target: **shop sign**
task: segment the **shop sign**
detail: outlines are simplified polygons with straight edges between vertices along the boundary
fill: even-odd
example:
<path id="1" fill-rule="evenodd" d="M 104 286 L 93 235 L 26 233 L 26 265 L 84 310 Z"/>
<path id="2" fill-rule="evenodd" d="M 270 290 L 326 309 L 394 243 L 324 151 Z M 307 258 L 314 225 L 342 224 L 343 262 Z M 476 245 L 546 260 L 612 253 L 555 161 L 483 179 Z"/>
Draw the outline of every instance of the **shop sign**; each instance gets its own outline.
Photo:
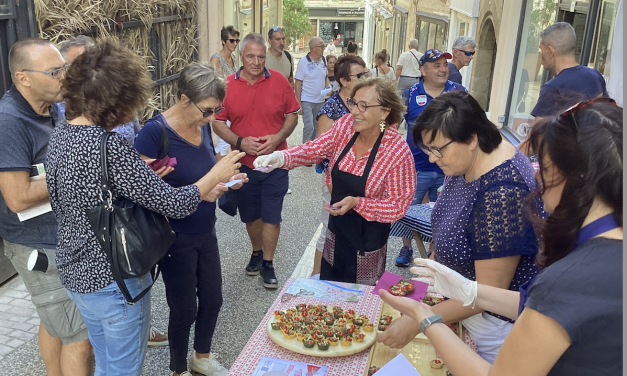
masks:
<path id="1" fill-rule="evenodd" d="M 365 16 L 365 8 L 361 7 L 359 8 L 337 8 L 337 16 Z"/>

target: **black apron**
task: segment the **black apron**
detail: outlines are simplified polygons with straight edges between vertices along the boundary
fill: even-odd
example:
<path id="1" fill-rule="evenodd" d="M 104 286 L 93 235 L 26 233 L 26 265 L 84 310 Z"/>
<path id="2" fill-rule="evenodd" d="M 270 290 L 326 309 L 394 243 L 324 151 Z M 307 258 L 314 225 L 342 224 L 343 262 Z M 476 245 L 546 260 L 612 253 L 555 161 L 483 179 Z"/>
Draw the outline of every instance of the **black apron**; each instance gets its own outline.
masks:
<path id="1" fill-rule="evenodd" d="M 352 209 L 342 216 L 330 216 L 323 254 L 320 278 L 324 280 L 374 285 L 385 270 L 387 245 L 391 224 L 370 221 L 366 220 Z M 384 134 L 383 131 L 373 146 L 362 176 L 357 176 L 340 170 L 339 164 L 353 145 L 359 133 L 355 133 L 336 161 L 331 173 L 333 188 L 331 198 L 331 206 L 348 196 L 359 197 L 365 197 L 365 191 L 367 180 Z"/>

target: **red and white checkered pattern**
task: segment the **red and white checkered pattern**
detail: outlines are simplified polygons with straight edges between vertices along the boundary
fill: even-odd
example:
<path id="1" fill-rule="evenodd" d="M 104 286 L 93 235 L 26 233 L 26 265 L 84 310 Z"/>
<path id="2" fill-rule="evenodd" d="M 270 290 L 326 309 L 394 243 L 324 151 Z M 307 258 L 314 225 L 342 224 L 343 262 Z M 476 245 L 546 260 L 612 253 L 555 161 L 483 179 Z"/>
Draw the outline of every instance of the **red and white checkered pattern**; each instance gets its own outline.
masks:
<path id="1" fill-rule="evenodd" d="M 283 348 L 274 343 L 268 336 L 266 329 L 267 321 L 271 319 L 275 310 L 285 310 L 300 303 L 311 304 L 336 305 L 346 309 L 353 309 L 359 314 L 366 315 L 372 320 L 378 320 L 380 309 L 382 302 L 379 297 L 370 293 L 372 286 L 367 287 L 361 300 L 357 303 L 343 302 L 334 302 L 307 298 L 299 296 L 286 302 L 282 303 L 281 298 L 291 283 L 293 279 L 289 279 L 285 284 L 281 292 L 253 334 L 228 372 L 227 376 L 247 376 L 252 374 L 263 356 L 327 366 L 330 367 L 326 376 L 363 375 L 366 370 L 370 349 L 354 355 L 334 358 L 309 356 L 299 354 Z"/>
<path id="2" fill-rule="evenodd" d="M 398 132 L 394 126 L 389 126 L 386 130 L 373 164 L 365 189 L 365 197 L 360 198 L 358 205 L 354 208 L 365 220 L 386 223 L 392 223 L 403 217 L 413 199 L 416 186 L 416 176 L 414 160 L 407 143 Z M 301 145 L 294 146 L 284 151 L 285 162 L 282 168 L 289 169 L 304 165 L 314 164 L 328 157 L 331 161 L 330 166 L 333 167 L 337 159 L 354 134 L 352 114 L 348 114 L 336 121 L 330 130 L 314 140 Z M 341 170 L 358 176 L 362 176 L 370 154 L 370 150 L 357 160 L 352 148 L 338 165 Z M 330 174 L 327 174 L 326 183 L 331 184 Z"/>

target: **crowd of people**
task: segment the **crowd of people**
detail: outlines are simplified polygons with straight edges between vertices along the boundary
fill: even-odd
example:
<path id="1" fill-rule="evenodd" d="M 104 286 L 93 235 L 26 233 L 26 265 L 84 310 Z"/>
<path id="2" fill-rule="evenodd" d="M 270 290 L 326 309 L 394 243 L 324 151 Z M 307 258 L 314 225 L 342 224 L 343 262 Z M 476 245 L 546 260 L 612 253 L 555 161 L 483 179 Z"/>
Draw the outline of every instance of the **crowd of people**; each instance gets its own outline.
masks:
<path id="1" fill-rule="evenodd" d="M 414 38 L 393 69 L 386 49 L 376 53 L 370 70 L 351 41 L 341 56 L 333 42 L 311 37 L 308 53 L 296 63 L 285 47 L 285 28 L 275 25 L 265 37 L 254 32 L 243 36 L 231 25 L 221 29 L 222 48 L 206 63 L 192 62 L 179 73 L 175 104 L 140 125 L 137 115 L 151 96 L 153 83 L 141 58 L 112 38 L 95 42 L 82 35 L 57 47 L 44 39 L 28 38 L 15 43 L 8 58 L 13 85 L 0 101 L 0 230 L 6 254 L 24 280 L 40 318 L 39 347 L 48 375 L 90 375 L 94 353 L 96 375 L 140 375 L 148 344 L 169 345 L 171 375 L 187 376 L 190 370 L 209 376 L 227 374 L 212 352 L 212 341 L 222 303 L 222 273 L 216 228 L 216 202 L 228 191 L 250 240 L 250 262 L 241 270 L 250 276 L 260 276 L 264 287 L 276 290 L 280 285 L 273 263 L 281 230 L 283 200 L 289 189 L 289 169 L 314 166 L 321 175 L 321 233 L 317 241 L 312 278 L 374 286 L 385 271 L 389 234 L 401 234 L 404 240 L 395 265 L 408 267 L 414 259 L 410 230 L 398 222 L 412 205 L 435 201 L 431 219 L 433 236 L 427 259 L 418 259 L 411 271 L 433 291 L 450 298 L 432 307 L 380 291 L 381 298 L 402 313 L 377 340 L 393 348 L 402 348 L 422 331 L 455 375 L 521 374 L 548 375 L 618 374 L 622 368 L 622 169 L 622 110 L 608 96 L 600 73 L 575 62 L 576 35 L 571 25 L 560 21 L 540 33 L 542 65 L 556 76 L 542 87 L 530 138 L 517 147 L 507 141 L 463 85 L 460 70 L 471 63 L 477 45 L 470 37 L 456 38 L 451 53 L 428 49 L 422 54 Z M 169 308 L 168 330 L 165 334 L 150 326 L 150 291 L 133 305 L 126 302 L 86 213 L 102 202 L 100 147 L 103 135 L 112 132 L 105 146 L 110 199 L 123 197 L 167 217 L 176 236 L 160 264 Z M 51 265 L 45 273 L 30 271 L 26 264 L 33 248 L 45 250 Z M 124 281 L 133 296 L 150 287 L 154 277 L 150 273 Z M 442 324 L 460 321 L 468 332 L 476 353 Z M 22 222 L 16 213 L 49 203 L 53 210 Z M 302 144 L 287 147 L 287 141 L 302 115 Z M 152 161 L 176 157 L 176 165 L 151 168 Z M 193 353 L 188 360 L 189 335 L 194 322 Z M 406 139 L 399 132 L 404 121 L 408 126 Z M 32 179 L 36 175 L 45 170 L 45 179 Z M 540 163 L 536 173 L 530 155 Z"/>

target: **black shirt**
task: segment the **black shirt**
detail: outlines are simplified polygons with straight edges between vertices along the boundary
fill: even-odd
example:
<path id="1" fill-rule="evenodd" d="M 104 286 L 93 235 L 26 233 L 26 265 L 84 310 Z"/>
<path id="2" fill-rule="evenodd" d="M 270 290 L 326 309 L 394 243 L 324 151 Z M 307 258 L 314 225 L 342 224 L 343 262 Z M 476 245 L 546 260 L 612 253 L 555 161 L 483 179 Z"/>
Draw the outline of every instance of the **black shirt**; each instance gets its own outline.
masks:
<path id="1" fill-rule="evenodd" d="M 525 306 L 537 311 L 559 323 L 568 334 L 572 342 L 548 375 L 588 376 L 593 375 L 621 375 L 623 360 L 623 241 L 603 238 L 594 238 L 578 247 L 565 257 L 542 271 L 529 289 L 529 296 Z"/>

